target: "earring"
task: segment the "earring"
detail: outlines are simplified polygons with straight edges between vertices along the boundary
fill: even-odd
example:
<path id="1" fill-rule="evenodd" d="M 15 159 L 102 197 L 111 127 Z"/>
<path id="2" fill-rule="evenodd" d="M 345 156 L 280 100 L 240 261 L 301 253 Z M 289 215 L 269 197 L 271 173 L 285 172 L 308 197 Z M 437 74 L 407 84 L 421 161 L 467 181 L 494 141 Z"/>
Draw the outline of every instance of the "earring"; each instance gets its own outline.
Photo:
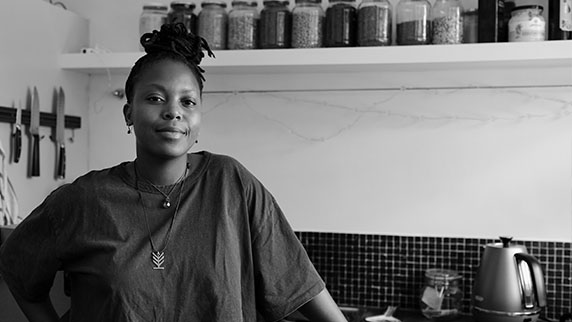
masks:
<path id="1" fill-rule="evenodd" d="M 199 140 L 197 138 L 195 141 L 195 144 L 198 144 Z"/>
<path id="2" fill-rule="evenodd" d="M 127 129 L 127 134 L 131 134 L 132 132 L 132 130 L 131 125 L 127 125 L 128 131 Z"/>

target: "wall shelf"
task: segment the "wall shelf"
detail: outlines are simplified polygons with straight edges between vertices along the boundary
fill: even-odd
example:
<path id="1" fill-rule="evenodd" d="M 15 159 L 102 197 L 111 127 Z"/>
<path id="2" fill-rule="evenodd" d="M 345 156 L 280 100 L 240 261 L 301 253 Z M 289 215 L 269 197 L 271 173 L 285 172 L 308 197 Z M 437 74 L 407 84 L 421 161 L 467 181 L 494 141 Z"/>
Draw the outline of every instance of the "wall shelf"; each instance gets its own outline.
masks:
<path id="1" fill-rule="evenodd" d="M 207 82 L 204 87 L 206 92 L 227 91 L 319 90 L 354 89 L 446 88 L 572 86 L 572 41 L 547 41 L 531 43 L 490 43 L 449 45 L 332 48 L 264 50 L 237 50 L 215 51 L 216 59 L 204 58 L 202 66 L 206 71 Z M 59 63 L 62 69 L 95 75 L 111 73 L 116 74 L 126 73 L 142 53 L 61 54 Z"/>

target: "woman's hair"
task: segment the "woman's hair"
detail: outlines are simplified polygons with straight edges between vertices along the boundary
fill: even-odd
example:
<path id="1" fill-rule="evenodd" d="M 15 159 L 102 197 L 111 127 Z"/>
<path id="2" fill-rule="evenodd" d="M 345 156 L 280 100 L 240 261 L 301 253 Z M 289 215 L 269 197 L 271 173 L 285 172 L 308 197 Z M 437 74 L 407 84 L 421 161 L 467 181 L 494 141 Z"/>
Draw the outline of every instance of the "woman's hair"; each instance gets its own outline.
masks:
<path id="1" fill-rule="evenodd" d="M 204 71 L 199 65 L 204 55 L 205 49 L 210 57 L 214 57 L 213 53 L 210 49 L 205 39 L 188 31 L 184 24 L 180 23 L 175 24 L 166 24 L 162 25 L 160 31 L 155 30 L 150 33 L 146 33 L 141 36 L 140 41 L 146 53 L 136 62 L 131 70 L 126 82 L 125 88 L 127 103 L 131 102 L 133 98 L 134 86 L 143 70 L 147 67 L 161 60 L 169 59 L 182 62 L 188 66 L 193 72 L 197 79 L 201 92 L 203 88 L 203 83 L 205 79 L 203 75 Z"/>

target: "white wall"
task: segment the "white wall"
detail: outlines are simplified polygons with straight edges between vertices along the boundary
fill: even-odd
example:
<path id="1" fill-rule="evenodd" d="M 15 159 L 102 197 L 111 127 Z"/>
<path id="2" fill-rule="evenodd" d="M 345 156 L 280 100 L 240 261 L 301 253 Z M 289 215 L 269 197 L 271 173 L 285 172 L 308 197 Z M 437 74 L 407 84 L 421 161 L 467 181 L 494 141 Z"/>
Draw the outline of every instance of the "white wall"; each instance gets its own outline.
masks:
<path id="1" fill-rule="evenodd" d="M 81 117 L 82 128 L 74 131 L 67 129 L 65 133 L 67 138 L 73 138 L 73 142 L 67 141 L 67 180 L 55 180 L 56 145 L 50 138 L 52 130 L 46 127 L 41 127 L 40 132 L 43 137 L 40 144 L 40 163 L 41 177 L 28 177 L 29 142 L 28 127 L 23 127 L 24 134 L 21 159 L 19 163 L 11 163 L 10 142 L 13 126 L 7 123 L 0 123 L 0 141 L 9 156 L 7 171 L 17 193 L 21 215 L 25 216 L 42 201 L 49 192 L 64 182 L 68 182 L 87 170 L 87 125 L 88 77 L 84 75 L 61 71 L 58 66 L 58 54 L 67 51 L 77 51 L 88 44 L 86 37 L 89 33 L 87 20 L 72 13 L 38 0 L 3 0 L 4 9 L 0 11 L 0 89 L 0 105 L 8 107 L 21 102 L 22 108 L 26 108 L 26 92 L 28 87 L 37 86 L 39 92 L 40 108 L 42 112 L 56 113 L 52 103 L 52 92 L 55 86 L 62 86 L 66 93 L 66 114 Z"/>
<path id="2" fill-rule="evenodd" d="M 416 235 L 427 235 L 494 238 L 500 235 L 511 235 L 518 239 L 556 240 L 572 241 L 572 183 L 572 138 L 571 93 L 569 89 L 536 89 L 518 91 L 473 89 L 452 91 L 368 91 L 296 93 L 249 93 L 205 94 L 205 115 L 199 144 L 196 148 L 235 156 L 262 180 L 278 199 L 296 230 Z M 105 75 L 92 78 L 90 88 L 90 168 L 101 168 L 134 158 L 133 136 L 127 136 L 121 112 L 123 102 L 110 94 L 114 89 L 122 88 L 126 75 Z M 136 51 L 137 23 L 141 1 L 87 1 L 72 4 L 91 20 L 91 44 L 113 51 Z"/>

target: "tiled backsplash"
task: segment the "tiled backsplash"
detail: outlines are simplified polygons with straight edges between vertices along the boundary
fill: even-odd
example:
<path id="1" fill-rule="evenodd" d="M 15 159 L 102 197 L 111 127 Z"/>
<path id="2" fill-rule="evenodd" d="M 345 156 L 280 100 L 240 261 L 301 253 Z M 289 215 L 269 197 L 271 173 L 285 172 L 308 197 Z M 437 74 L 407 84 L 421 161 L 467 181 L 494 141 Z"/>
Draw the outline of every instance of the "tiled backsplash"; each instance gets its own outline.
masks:
<path id="1" fill-rule="evenodd" d="M 380 307 L 388 305 L 395 305 L 403 308 L 418 309 L 421 289 L 425 270 L 431 268 L 443 268 L 455 270 L 462 275 L 462 288 L 464 292 L 463 312 L 471 313 L 471 296 L 475 275 L 481 258 L 484 245 L 499 241 L 492 239 L 470 239 L 464 238 L 403 236 L 310 232 L 296 232 L 317 269 L 327 283 L 329 291 L 340 306 L 357 306 Z M 547 291 L 547 307 L 543 312 L 544 317 L 553 320 L 572 310 L 572 250 L 571 243 L 543 241 L 514 240 L 513 243 L 525 245 L 529 252 L 541 262 L 544 271 Z"/>

